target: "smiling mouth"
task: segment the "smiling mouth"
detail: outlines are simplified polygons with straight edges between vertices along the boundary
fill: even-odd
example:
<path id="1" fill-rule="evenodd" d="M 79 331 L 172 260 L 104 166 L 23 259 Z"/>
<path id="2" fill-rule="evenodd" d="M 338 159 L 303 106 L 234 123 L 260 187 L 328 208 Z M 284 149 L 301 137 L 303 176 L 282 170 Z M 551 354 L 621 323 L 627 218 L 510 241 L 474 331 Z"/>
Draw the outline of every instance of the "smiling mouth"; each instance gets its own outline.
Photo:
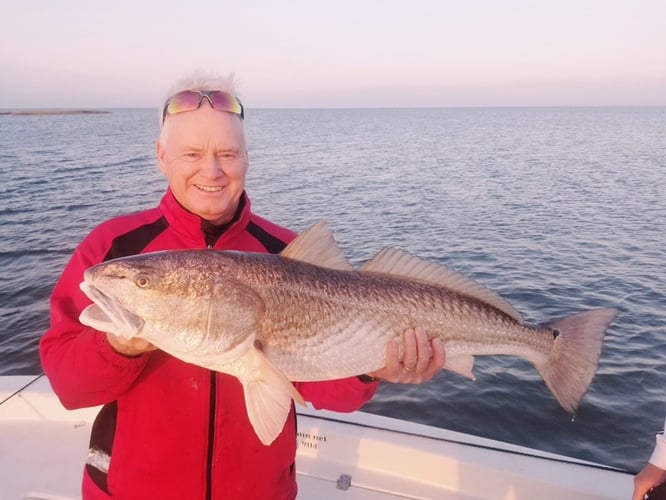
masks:
<path id="1" fill-rule="evenodd" d="M 219 192 L 223 190 L 225 188 L 222 186 L 208 186 L 196 184 L 194 186 L 201 191 L 214 193 L 212 192 Z"/>

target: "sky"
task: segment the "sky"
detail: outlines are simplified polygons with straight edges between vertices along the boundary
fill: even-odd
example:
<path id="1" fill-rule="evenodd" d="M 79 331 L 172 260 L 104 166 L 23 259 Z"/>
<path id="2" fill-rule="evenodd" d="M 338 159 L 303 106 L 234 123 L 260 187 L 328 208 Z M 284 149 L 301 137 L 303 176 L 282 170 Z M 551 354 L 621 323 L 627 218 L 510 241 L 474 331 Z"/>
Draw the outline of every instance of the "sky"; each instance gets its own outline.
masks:
<path id="1" fill-rule="evenodd" d="M 0 0 L 0 108 L 65 108 L 159 107 L 173 81 L 195 70 L 236 75 L 241 98 L 248 108 L 331 107 L 666 105 L 666 0 L 234 0 L 145 1 L 139 0 Z"/>

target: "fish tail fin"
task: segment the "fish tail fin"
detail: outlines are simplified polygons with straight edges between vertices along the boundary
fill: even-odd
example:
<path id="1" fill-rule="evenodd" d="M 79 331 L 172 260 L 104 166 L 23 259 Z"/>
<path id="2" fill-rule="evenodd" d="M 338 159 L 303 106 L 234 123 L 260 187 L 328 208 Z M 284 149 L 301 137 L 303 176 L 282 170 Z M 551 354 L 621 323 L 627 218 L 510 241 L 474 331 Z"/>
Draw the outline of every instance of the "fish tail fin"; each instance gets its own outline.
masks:
<path id="1" fill-rule="evenodd" d="M 304 406 L 305 402 L 301 395 L 283 373 L 272 364 L 260 350 L 252 347 L 243 357 L 236 360 L 242 367 L 238 372 L 234 373 L 239 379 L 243 387 L 248 417 L 257 435 L 263 444 L 270 445 L 282 430 L 291 409 L 292 399 Z"/>
<path id="2" fill-rule="evenodd" d="M 605 332 L 617 313 L 616 309 L 595 309 L 552 321 L 545 326 L 553 330 L 555 338 L 554 345 L 546 362 L 536 367 L 546 384 L 563 408 L 570 413 L 575 413 L 579 403 L 588 388 L 597 369 L 602 347 L 602 343 Z"/>

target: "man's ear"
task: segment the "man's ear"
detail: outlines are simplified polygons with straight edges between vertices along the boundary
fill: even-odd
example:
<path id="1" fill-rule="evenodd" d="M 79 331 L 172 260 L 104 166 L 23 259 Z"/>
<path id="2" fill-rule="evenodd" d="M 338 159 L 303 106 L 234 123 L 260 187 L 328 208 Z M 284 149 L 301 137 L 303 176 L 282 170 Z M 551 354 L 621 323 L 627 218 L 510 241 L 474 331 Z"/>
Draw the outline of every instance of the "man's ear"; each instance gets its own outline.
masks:
<path id="1" fill-rule="evenodd" d="M 165 149 L 160 139 L 156 140 L 156 151 L 158 166 L 162 174 L 166 175 L 166 168 L 164 156 L 165 156 Z"/>

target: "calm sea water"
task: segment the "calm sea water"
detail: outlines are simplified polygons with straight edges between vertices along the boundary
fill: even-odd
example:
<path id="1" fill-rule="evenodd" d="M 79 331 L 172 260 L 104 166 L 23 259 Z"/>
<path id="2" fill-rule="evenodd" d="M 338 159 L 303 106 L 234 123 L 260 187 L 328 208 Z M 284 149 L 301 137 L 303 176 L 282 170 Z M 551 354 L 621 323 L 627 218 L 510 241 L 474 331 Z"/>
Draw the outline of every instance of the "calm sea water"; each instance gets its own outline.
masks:
<path id="1" fill-rule="evenodd" d="M 321 217 L 327 219 L 352 262 L 360 263 L 388 244 L 455 268 L 499 292 L 531 322 L 539 322 L 593 307 L 615 307 L 621 312 L 608 331 L 598 372 L 574 420 L 560 409 L 532 367 L 516 357 L 478 358 L 475 382 L 442 371 L 431 383 L 417 387 L 384 385 L 366 410 L 636 470 L 648 459 L 666 407 L 666 108 L 531 108 L 523 109 L 303 110 L 250 110 L 246 121 L 250 144 L 251 169 L 247 186 L 257 213 L 299 231 Z M 154 206 L 166 186 L 154 159 L 154 143 L 158 129 L 154 110 L 113 110 L 108 114 L 73 116 L 0 116 L 0 374 L 39 374 L 38 339 L 48 326 L 48 296 L 74 247 L 97 222 L 115 215 Z"/>

